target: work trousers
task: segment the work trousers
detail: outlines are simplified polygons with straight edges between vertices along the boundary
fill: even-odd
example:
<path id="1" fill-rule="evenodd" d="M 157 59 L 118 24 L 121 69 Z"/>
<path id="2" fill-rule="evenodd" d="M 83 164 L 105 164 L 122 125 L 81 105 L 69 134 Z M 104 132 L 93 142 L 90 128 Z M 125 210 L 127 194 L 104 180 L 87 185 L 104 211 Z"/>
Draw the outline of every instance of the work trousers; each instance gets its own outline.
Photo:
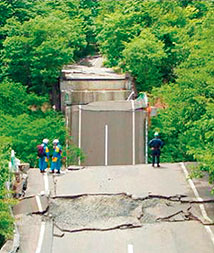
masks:
<path id="1" fill-rule="evenodd" d="M 152 150 L 152 164 L 154 167 L 156 161 L 157 165 L 158 167 L 160 163 L 160 150 L 158 149 L 156 150 Z"/>
<path id="2" fill-rule="evenodd" d="M 54 162 L 52 161 L 51 166 L 51 170 L 53 173 L 55 169 L 59 172 L 60 172 L 61 164 L 61 162 L 59 158 L 58 158 L 56 162 Z"/>
<path id="3" fill-rule="evenodd" d="M 45 170 L 47 167 L 46 157 L 45 156 L 40 158 L 39 159 L 39 167 L 40 171 L 45 171 Z"/>

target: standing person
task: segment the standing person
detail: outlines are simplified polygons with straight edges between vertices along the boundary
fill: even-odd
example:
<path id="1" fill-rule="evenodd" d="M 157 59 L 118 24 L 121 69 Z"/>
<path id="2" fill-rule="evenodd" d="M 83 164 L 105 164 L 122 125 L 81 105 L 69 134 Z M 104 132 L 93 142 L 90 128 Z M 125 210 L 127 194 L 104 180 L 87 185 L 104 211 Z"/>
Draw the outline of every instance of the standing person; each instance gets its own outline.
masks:
<path id="1" fill-rule="evenodd" d="M 58 174 L 60 174 L 61 164 L 61 158 L 62 148 L 60 144 L 59 145 L 59 140 L 57 139 L 56 138 L 53 142 L 53 151 L 54 149 L 52 157 L 51 169 L 51 171 L 53 174 L 56 168 Z"/>
<path id="2" fill-rule="evenodd" d="M 163 141 L 159 138 L 159 136 L 158 132 L 155 132 L 154 136 L 156 137 L 152 139 L 149 143 L 149 147 L 151 147 L 152 151 L 152 165 L 154 168 L 155 164 L 155 160 L 157 160 L 157 167 L 160 167 L 160 156 L 161 152 L 160 150 L 164 145 Z"/>
<path id="3" fill-rule="evenodd" d="M 47 139 L 43 139 L 43 140 L 42 144 L 37 146 L 38 151 L 39 163 L 40 172 L 43 173 L 44 173 L 47 167 L 49 159 L 49 151 L 48 144 L 49 140 Z"/>

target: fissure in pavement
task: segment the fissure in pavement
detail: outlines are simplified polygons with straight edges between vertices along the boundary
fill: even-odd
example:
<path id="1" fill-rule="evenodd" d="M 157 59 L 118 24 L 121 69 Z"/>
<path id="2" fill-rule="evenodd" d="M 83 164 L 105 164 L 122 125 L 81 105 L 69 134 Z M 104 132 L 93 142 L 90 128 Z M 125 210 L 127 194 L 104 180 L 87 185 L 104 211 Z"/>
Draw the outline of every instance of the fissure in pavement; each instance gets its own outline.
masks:
<path id="1" fill-rule="evenodd" d="M 91 195 L 84 195 L 77 197 L 55 198 L 51 199 L 47 215 L 53 220 L 55 226 L 62 232 L 69 232 L 92 231 L 94 230 L 99 231 L 103 231 L 117 229 L 127 229 L 141 227 L 145 224 L 152 224 L 160 222 L 182 222 L 192 220 L 197 220 L 203 223 L 205 222 L 201 217 L 199 209 L 197 208 L 198 204 L 193 204 L 187 201 L 182 204 L 182 198 L 185 196 L 174 196 L 170 197 L 160 196 L 151 196 L 141 199 L 133 199 L 132 197 L 125 194 L 100 195 L 93 194 Z"/>

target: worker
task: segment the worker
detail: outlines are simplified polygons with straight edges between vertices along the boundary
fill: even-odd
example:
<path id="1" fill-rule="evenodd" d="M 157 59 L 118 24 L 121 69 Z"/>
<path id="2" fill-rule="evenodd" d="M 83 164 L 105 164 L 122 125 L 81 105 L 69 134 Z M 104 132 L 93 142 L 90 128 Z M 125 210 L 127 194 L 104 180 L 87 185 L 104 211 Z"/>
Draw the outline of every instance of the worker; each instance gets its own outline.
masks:
<path id="1" fill-rule="evenodd" d="M 38 151 L 39 163 L 40 172 L 43 173 L 44 173 L 48 165 L 49 157 L 49 151 L 48 144 L 49 140 L 47 139 L 43 139 L 43 140 L 42 144 L 37 146 Z"/>
<path id="2" fill-rule="evenodd" d="M 154 137 L 149 143 L 149 146 L 152 150 L 152 165 L 154 168 L 155 164 L 155 159 L 157 163 L 157 167 L 160 167 L 160 156 L 161 152 L 160 149 L 164 146 L 164 142 L 159 138 L 159 133 L 157 132 L 156 131 L 154 135 L 155 139 Z"/>
<path id="3" fill-rule="evenodd" d="M 53 152 L 52 159 L 51 168 L 51 172 L 54 173 L 56 168 L 58 174 L 60 174 L 61 164 L 61 158 L 62 148 L 60 144 L 58 139 L 55 139 L 53 142 Z"/>

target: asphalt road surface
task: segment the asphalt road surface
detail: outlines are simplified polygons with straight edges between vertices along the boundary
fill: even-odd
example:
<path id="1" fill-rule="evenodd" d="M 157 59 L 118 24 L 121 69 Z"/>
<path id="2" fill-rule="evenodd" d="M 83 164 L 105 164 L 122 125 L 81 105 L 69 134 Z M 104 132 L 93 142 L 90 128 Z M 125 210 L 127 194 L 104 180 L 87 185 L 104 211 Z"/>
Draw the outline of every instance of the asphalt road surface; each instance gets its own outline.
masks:
<path id="1" fill-rule="evenodd" d="M 206 180 L 187 181 L 185 167 L 180 164 L 163 164 L 162 168 L 153 168 L 149 165 L 92 167 L 87 167 L 76 170 L 67 170 L 59 176 L 46 173 L 42 176 L 36 168 L 29 171 L 28 189 L 26 195 L 32 210 L 24 213 L 24 208 L 20 208 L 16 216 L 21 238 L 20 252 L 26 253 L 128 253 L 214 253 L 214 227 L 212 222 L 214 211 L 213 197 L 210 193 Z M 44 197 L 33 199 L 36 194 L 48 195 L 48 205 Z M 212 200 L 204 205 L 201 200 Z"/>

